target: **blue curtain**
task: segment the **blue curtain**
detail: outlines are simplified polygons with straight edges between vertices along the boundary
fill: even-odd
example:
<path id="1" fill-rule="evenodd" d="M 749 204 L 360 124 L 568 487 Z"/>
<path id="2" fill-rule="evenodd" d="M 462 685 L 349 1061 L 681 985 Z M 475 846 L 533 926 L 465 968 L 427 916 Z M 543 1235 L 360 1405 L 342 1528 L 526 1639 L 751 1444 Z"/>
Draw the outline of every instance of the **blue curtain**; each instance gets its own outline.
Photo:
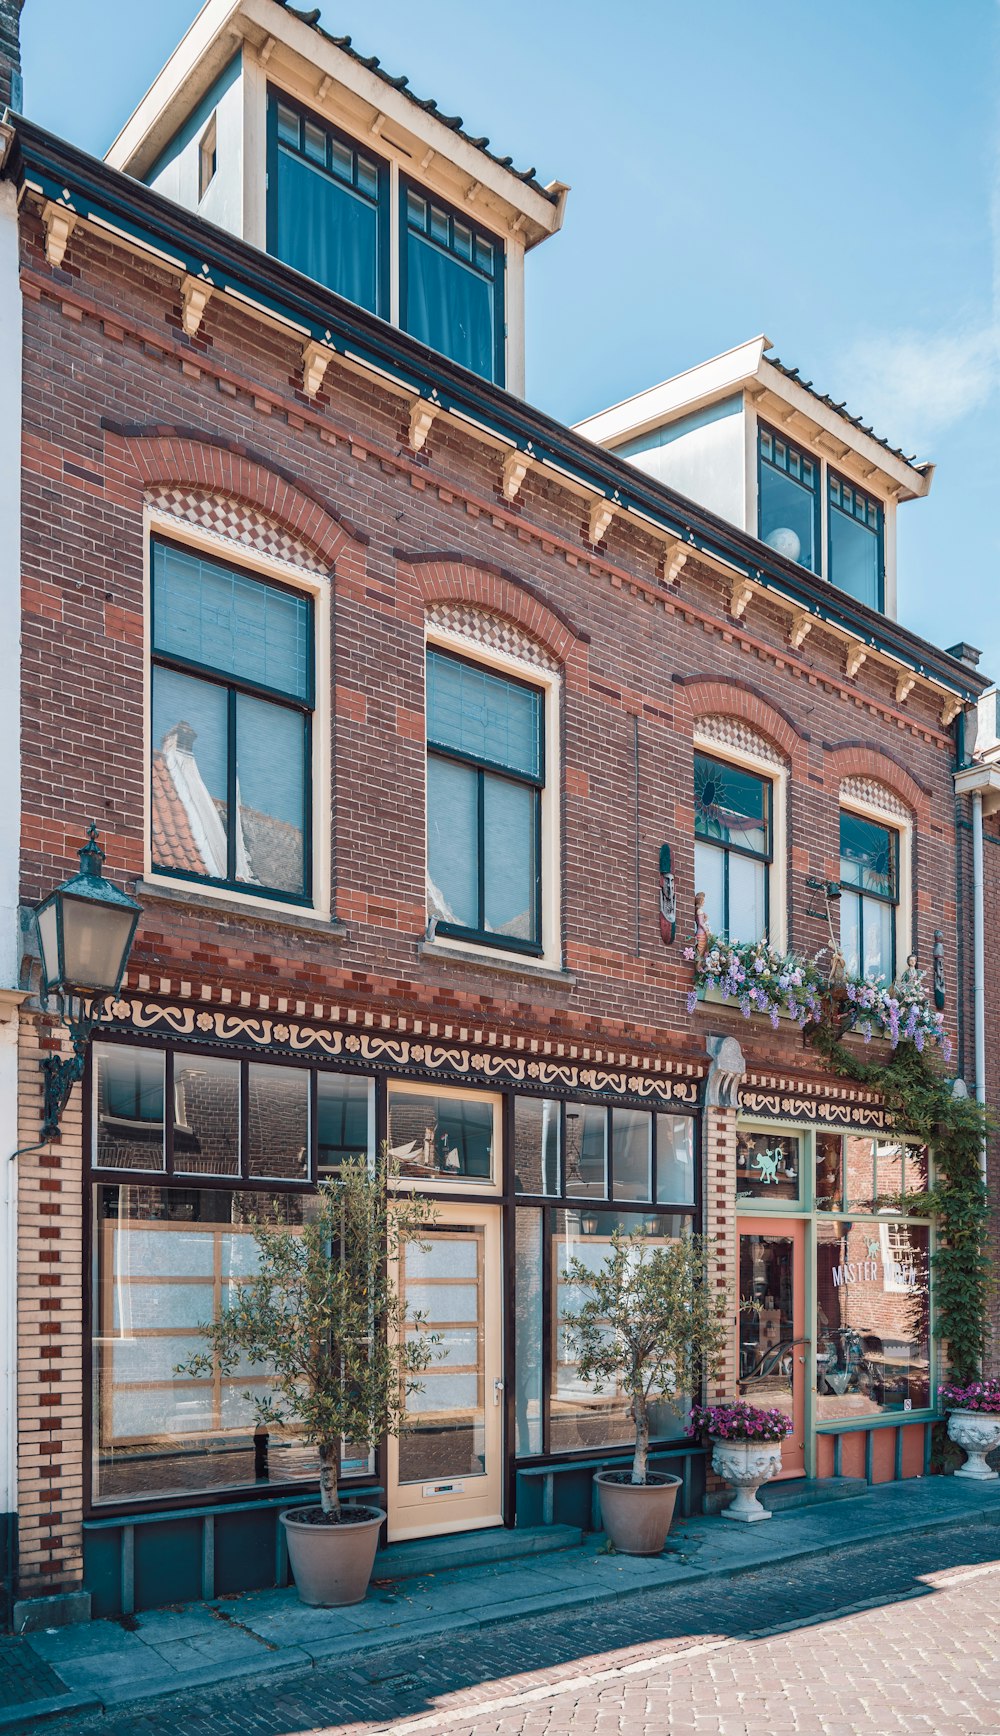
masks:
<path id="1" fill-rule="evenodd" d="M 277 254 L 280 259 L 358 305 L 377 313 L 377 208 L 284 149 L 278 149 Z"/>
<path id="2" fill-rule="evenodd" d="M 493 287 L 490 282 L 411 231 L 407 232 L 407 277 L 405 327 L 416 338 L 487 379 L 495 379 Z"/>

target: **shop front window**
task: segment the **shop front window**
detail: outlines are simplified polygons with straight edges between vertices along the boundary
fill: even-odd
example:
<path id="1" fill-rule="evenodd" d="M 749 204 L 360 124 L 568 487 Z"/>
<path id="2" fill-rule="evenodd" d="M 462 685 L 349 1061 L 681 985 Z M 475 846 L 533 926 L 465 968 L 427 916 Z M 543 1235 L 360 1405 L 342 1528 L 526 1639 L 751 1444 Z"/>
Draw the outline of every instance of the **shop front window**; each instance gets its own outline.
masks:
<path id="1" fill-rule="evenodd" d="M 931 1403 L 929 1284 L 929 1226 L 891 1218 L 883 1220 L 817 1220 L 816 1421 L 863 1419 L 878 1414 L 927 1409 Z"/>
<path id="2" fill-rule="evenodd" d="M 802 1140 L 800 1135 L 741 1131 L 737 1135 L 737 1200 L 759 1200 L 774 1203 L 797 1203 L 800 1198 L 802 1166 Z"/>
<path id="3" fill-rule="evenodd" d="M 230 1303 L 233 1283 L 252 1281 L 259 1262 L 253 1222 L 300 1227 L 309 1209 L 309 1195 L 190 1187 L 165 1188 L 149 1183 L 101 1183 L 94 1187 L 94 1287 L 92 1312 L 93 1442 L 93 1497 L 96 1502 L 132 1501 L 167 1496 L 197 1496 L 224 1489 L 253 1488 L 315 1477 L 314 1452 L 291 1430 L 258 1428 L 254 1400 L 267 1396 L 273 1380 L 266 1364 L 244 1362 L 225 1376 L 215 1362 L 210 1373 L 196 1377 L 176 1371 L 208 1347 L 201 1327 L 216 1320 Z"/>
<path id="4" fill-rule="evenodd" d="M 392 1082 L 389 1087 L 387 1140 L 390 1155 L 398 1164 L 403 1177 L 426 1181 L 443 1180 L 488 1183 L 496 1180 L 496 1158 L 499 1147 L 497 1124 L 497 1099 L 483 1094 L 431 1089 Z"/>

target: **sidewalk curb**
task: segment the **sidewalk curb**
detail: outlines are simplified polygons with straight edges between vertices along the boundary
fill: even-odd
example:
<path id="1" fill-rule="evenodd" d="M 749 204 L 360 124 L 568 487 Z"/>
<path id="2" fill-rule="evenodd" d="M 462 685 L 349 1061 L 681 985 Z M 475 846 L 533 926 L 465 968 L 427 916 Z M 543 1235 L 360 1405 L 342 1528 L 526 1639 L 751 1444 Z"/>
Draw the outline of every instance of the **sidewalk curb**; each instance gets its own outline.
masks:
<path id="1" fill-rule="evenodd" d="M 11 1732 L 15 1736 L 45 1722 L 75 1713 L 86 1713 L 103 1711 L 103 1703 L 98 1696 L 82 1692 L 67 1692 L 62 1695 L 45 1699 L 26 1701 L 0 1708 L 0 1731 Z"/>

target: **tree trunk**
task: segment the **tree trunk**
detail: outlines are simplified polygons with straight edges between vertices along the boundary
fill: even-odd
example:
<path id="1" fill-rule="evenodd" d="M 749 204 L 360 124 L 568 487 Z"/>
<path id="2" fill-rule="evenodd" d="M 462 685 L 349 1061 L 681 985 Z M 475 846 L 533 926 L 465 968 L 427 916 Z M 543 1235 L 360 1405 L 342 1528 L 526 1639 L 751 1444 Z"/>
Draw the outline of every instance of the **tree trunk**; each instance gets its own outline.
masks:
<path id="1" fill-rule="evenodd" d="M 649 1440 L 649 1423 L 645 1393 L 640 1390 L 635 1392 L 633 1399 L 633 1414 L 636 1430 L 636 1441 L 631 1478 L 632 1484 L 642 1484 L 646 1483 Z"/>
<path id="2" fill-rule="evenodd" d="M 340 1517 L 340 1501 L 338 1483 L 338 1453 L 336 1445 L 326 1443 L 319 1446 L 320 1472 L 320 1493 L 323 1512 Z"/>

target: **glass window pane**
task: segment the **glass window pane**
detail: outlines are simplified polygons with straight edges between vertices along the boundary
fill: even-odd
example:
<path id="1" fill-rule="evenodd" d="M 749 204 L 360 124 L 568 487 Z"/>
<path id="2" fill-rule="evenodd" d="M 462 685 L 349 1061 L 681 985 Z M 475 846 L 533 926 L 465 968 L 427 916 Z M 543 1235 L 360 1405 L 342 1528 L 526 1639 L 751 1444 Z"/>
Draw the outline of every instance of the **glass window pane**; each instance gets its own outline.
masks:
<path id="1" fill-rule="evenodd" d="M 541 781 L 542 693 L 537 689 L 506 680 L 484 669 L 431 650 L 427 658 L 427 741 L 519 773 L 536 781 Z"/>
<path id="2" fill-rule="evenodd" d="M 307 1181 L 309 1177 L 309 1072 L 305 1069 L 250 1062 L 248 1070 L 248 1109 L 249 1175 L 292 1181 Z"/>
<path id="3" fill-rule="evenodd" d="M 179 1051 L 174 1054 L 174 1169 L 181 1174 L 234 1175 L 239 1174 L 240 1118 L 240 1062 L 208 1056 L 187 1055 Z"/>
<path id="4" fill-rule="evenodd" d="M 652 1197 L 652 1115 L 645 1111 L 625 1108 L 615 1108 L 612 1112 L 612 1168 L 613 1196 L 617 1199 L 646 1200 Z"/>
<path id="5" fill-rule="evenodd" d="M 531 1194 L 558 1194 L 560 1190 L 560 1136 L 561 1106 L 557 1100 L 517 1095 L 515 1099 L 514 1126 L 514 1170 L 516 1191 Z"/>
<path id="6" fill-rule="evenodd" d="M 607 1159 L 607 1110 L 599 1105 L 568 1103 L 566 1107 L 566 1193 L 575 1197 L 608 1198 Z"/>
<path id="7" fill-rule="evenodd" d="M 883 1210 L 890 1201 L 899 1209 L 898 1198 L 904 1191 L 904 1148 L 901 1143 L 891 1140 L 875 1140 L 875 1192 L 878 1210 Z"/>
<path id="8" fill-rule="evenodd" d="M 662 1204 L 693 1204 L 695 1200 L 695 1122 L 693 1117 L 658 1114 L 656 1118 L 656 1155 L 657 1201 Z"/>
<path id="9" fill-rule="evenodd" d="M 228 774 L 228 698 L 225 688 L 155 666 L 152 673 L 151 847 L 154 865 L 224 880 L 227 876 Z"/>
<path id="10" fill-rule="evenodd" d="M 297 147 L 299 143 L 299 118 L 298 113 L 280 102 L 277 106 L 277 124 L 279 138 Z"/>
<path id="11" fill-rule="evenodd" d="M 737 1199 L 765 1199 L 772 1202 L 798 1201 L 800 1197 L 802 1148 L 800 1136 L 737 1131 Z"/>
<path id="12" fill-rule="evenodd" d="M 767 931 L 767 907 L 766 892 L 768 865 L 730 851 L 729 858 L 729 911 L 728 934 L 731 941 L 754 941 L 763 937 Z"/>
<path id="13" fill-rule="evenodd" d="M 411 190 L 407 190 L 407 213 L 408 221 L 419 228 L 424 228 L 426 221 L 426 202 L 417 194 Z"/>
<path id="14" fill-rule="evenodd" d="M 472 244 L 473 240 L 471 230 L 465 225 L 456 220 L 454 224 L 454 234 L 453 245 L 455 253 L 462 259 L 468 261 L 472 260 Z"/>
<path id="15" fill-rule="evenodd" d="M 515 1451 L 517 1455 L 539 1454 L 543 1449 L 543 1341 L 544 1323 L 542 1278 L 543 1268 L 542 1238 L 543 1234 L 543 1213 L 541 1208 L 520 1207 L 515 1214 Z"/>
<path id="16" fill-rule="evenodd" d="M 927 1226 L 888 1221 L 850 1223 L 842 1220 L 817 1222 L 817 1420 L 860 1419 L 873 1414 L 927 1409 L 931 1402 L 928 1274 L 929 1264 L 929 1231 Z"/>
<path id="17" fill-rule="evenodd" d="M 930 1154 L 927 1146 L 909 1146 L 906 1151 L 905 1182 L 907 1192 L 912 1193 L 926 1192 L 930 1186 Z"/>
<path id="18" fill-rule="evenodd" d="M 449 222 L 447 214 L 440 207 L 430 206 L 430 231 L 432 238 L 446 247 L 449 243 Z"/>
<path id="19" fill-rule="evenodd" d="M 816 1134 L 816 1149 L 815 1205 L 818 1211 L 835 1211 L 843 1209 L 844 1186 L 843 1138 L 839 1134 L 820 1132 Z"/>
<path id="20" fill-rule="evenodd" d="M 841 880 L 866 892 L 889 898 L 896 897 L 897 859 L 897 832 L 842 809 L 840 817 Z"/>
<path id="21" fill-rule="evenodd" d="M 429 910 L 442 921 L 473 929 L 479 929 L 478 774 L 473 768 L 429 754 L 427 762 L 427 894 Z"/>
<path id="22" fill-rule="evenodd" d="M 840 900 L 840 949 L 844 956 L 847 974 L 856 976 L 861 974 L 860 944 L 860 926 L 861 898 L 856 894 L 844 891 Z"/>
<path id="23" fill-rule="evenodd" d="M 279 149 L 277 156 L 276 218 L 273 250 L 277 257 L 346 299 L 373 312 L 378 312 L 379 242 L 378 210 L 372 200 L 285 149 Z"/>
<path id="24" fill-rule="evenodd" d="M 493 249 L 490 243 L 477 236 L 475 240 L 475 261 L 478 268 L 488 273 L 492 273 L 494 264 Z"/>
<path id="25" fill-rule="evenodd" d="M 373 200 L 377 198 L 379 189 L 379 173 L 377 165 L 368 159 L 358 156 L 356 167 L 356 181 L 358 188 Z"/>
<path id="26" fill-rule="evenodd" d="M 807 466 L 797 459 L 795 476 L 790 474 L 790 453 L 783 443 L 774 442 L 772 463 L 767 461 L 772 448 L 769 438 L 765 447 L 763 434 L 759 475 L 759 534 L 762 540 L 776 552 L 814 572 L 820 571 L 816 533 L 817 507 L 815 476 L 811 465 Z"/>
<path id="27" fill-rule="evenodd" d="M 880 538 L 877 530 L 837 507 L 831 498 L 829 514 L 830 560 L 829 580 L 840 589 L 873 609 L 882 609 L 882 570 Z M 868 512 L 862 508 L 866 522 Z"/>
<path id="28" fill-rule="evenodd" d="M 316 162 L 325 165 L 326 161 L 326 146 L 327 136 L 324 130 L 307 120 L 304 125 L 303 149 L 306 155 Z"/>
<path id="29" fill-rule="evenodd" d="M 484 1231 L 476 1226 L 424 1232 L 425 1247 L 438 1253 L 437 1276 L 427 1276 L 429 1263 L 423 1250 L 407 1247 L 400 1256 L 400 1290 L 407 1309 L 424 1314 L 427 1331 L 440 1333 L 439 1358 L 419 1379 L 422 1390 L 407 1395 L 408 1427 L 399 1445 L 399 1481 L 420 1482 L 444 1477 L 481 1475 L 486 1468 L 485 1315 L 486 1303 Z M 450 1272 L 457 1267 L 470 1281 L 456 1283 Z"/>
<path id="30" fill-rule="evenodd" d="M 496 328 L 497 310 L 494 284 L 454 256 L 420 236 L 412 228 L 407 231 L 406 304 L 403 313 L 404 328 L 418 339 L 489 381 L 496 375 Z"/>
<path id="31" fill-rule="evenodd" d="M 241 1396 L 246 1389 L 264 1398 L 271 1383 L 266 1365 L 241 1364 L 226 1382 L 217 1367 L 205 1378 L 176 1374 L 176 1367 L 207 1348 L 200 1326 L 217 1318 L 230 1301 L 227 1274 L 234 1269 L 252 1276 L 258 1265 L 249 1220 L 255 1216 L 270 1224 L 300 1225 L 309 1202 L 300 1195 L 198 1190 L 196 1186 L 163 1188 L 114 1184 L 94 1188 L 93 1409 L 93 1496 L 102 1502 L 250 1487 L 315 1477 L 315 1454 L 292 1431 L 271 1427 L 268 1438 L 255 1440 L 256 1412 Z"/>
<path id="32" fill-rule="evenodd" d="M 154 649 L 253 682 L 303 700 L 308 699 L 311 687 L 311 599 L 257 580 L 173 545 L 153 542 L 153 593 Z"/>
<path id="33" fill-rule="evenodd" d="M 165 1167 L 164 1122 L 164 1052 L 133 1047 L 94 1044 L 96 1130 L 94 1160 L 97 1167 L 162 1171 Z"/>
<path id="34" fill-rule="evenodd" d="M 870 898 L 861 898 L 864 931 L 864 974 L 866 978 L 890 983 L 894 977 L 894 942 L 895 906 Z"/>
<path id="35" fill-rule="evenodd" d="M 336 1170 L 344 1159 L 373 1154 L 373 1121 L 374 1081 L 367 1077 L 327 1072 L 320 1072 L 317 1079 L 318 1163 L 320 1172 Z"/>
<path id="36" fill-rule="evenodd" d="M 869 1210 L 873 1208 L 874 1188 L 875 1141 L 870 1137 L 850 1135 L 845 1140 L 847 1195 L 848 1209 Z"/>
<path id="37" fill-rule="evenodd" d="M 616 1445 L 630 1448 L 635 1436 L 628 1395 L 620 1389 L 605 1389 L 599 1394 L 578 1375 L 573 1333 L 564 1321 L 586 1302 L 589 1286 L 570 1280 L 566 1271 L 575 1257 L 590 1271 L 597 1271 L 609 1254 L 614 1229 L 619 1228 L 627 1235 L 640 1227 L 653 1245 L 665 1245 L 690 1228 L 690 1220 L 679 1215 L 620 1212 L 584 1208 L 560 1210 L 549 1209 L 547 1230 L 551 1237 L 551 1267 L 554 1308 L 550 1326 L 552 1350 L 550 1405 L 551 1430 L 550 1451 L 557 1452 Z M 690 1405 L 690 1395 L 680 1394 L 671 1402 L 655 1399 L 651 1405 L 650 1423 L 653 1438 L 678 1438 Z"/>
<path id="38" fill-rule="evenodd" d="M 305 835 L 307 722 L 302 713 L 239 693 L 236 702 L 236 760 L 239 825 L 236 841 L 236 879 L 302 897 L 306 889 Z"/>
<path id="39" fill-rule="evenodd" d="M 695 835 L 723 844 L 735 844 L 741 849 L 765 855 L 769 852 L 768 826 L 770 785 L 768 780 L 735 766 L 696 753 L 694 765 L 695 803 Z"/>
<path id="40" fill-rule="evenodd" d="M 710 931 L 716 935 L 725 935 L 726 927 L 724 892 L 725 852 L 720 848 L 695 840 L 695 890 L 705 893 L 705 911 Z"/>
<path id="41" fill-rule="evenodd" d="M 391 1155 L 398 1161 L 402 1175 L 423 1178 L 434 1176 L 481 1181 L 492 1180 L 495 1137 L 495 1107 L 492 1099 L 475 1094 L 423 1092 L 393 1084 L 389 1087 L 387 1139 Z"/>
<path id="42" fill-rule="evenodd" d="M 354 152 L 338 140 L 330 138 L 330 157 L 332 170 L 340 178 L 349 183 L 353 182 L 354 168 Z"/>
<path id="43" fill-rule="evenodd" d="M 485 903 L 483 926 L 489 932 L 533 942 L 537 941 L 537 922 L 538 794 L 534 788 L 484 773 L 484 879 Z"/>

